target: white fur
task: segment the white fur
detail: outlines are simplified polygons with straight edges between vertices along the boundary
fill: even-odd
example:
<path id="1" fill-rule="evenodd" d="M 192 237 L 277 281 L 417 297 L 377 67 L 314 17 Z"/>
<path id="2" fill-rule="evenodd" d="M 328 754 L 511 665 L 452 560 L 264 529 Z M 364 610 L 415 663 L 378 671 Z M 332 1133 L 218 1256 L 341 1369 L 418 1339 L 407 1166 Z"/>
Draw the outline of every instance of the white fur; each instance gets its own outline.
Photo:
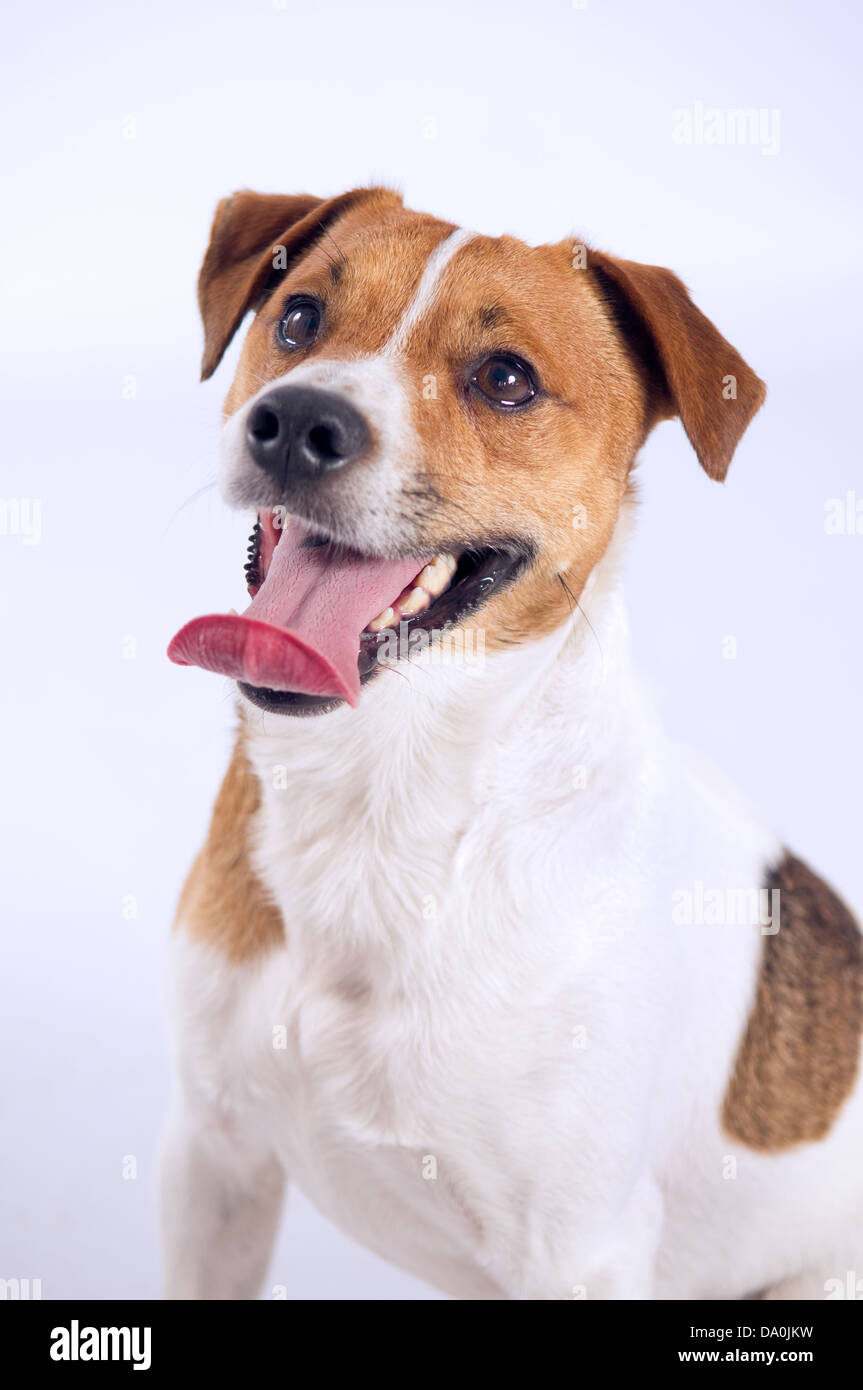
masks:
<path id="1" fill-rule="evenodd" d="M 382 351 L 383 356 L 397 356 L 402 354 L 406 349 L 412 329 L 419 323 L 433 303 L 439 291 L 441 279 L 448 265 L 461 248 L 478 235 L 469 229 L 458 228 L 442 241 L 432 253 L 424 269 L 418 288 L 402 318 Z"/>
<path id="2" fill-rule="evenodd" d="M 757 926 L 674 926 L 672 895 L 697 879 L 714 885 L 757 886 L 781 847 L 716 776 L 665 739 L 631 674 L 614 554 L 601 565 L 583 602 L 596 635 L 581 621 L 528 649 L 488 658 L 485 666 L 430 669 L 421 661 L 380 673 L 355 712 L 343 708 L 312 722 L 254 713 L 251 755 L 264 791 L 255 862 L 285 917 L 286 948 L 238 970 L 201 945 L 179 947 L 178 978 L 184 1107 L 172 1144 L 180 1154 L 196 1145 L 249 1200 L 273 1156 L 326 1215 L 381 1255 L 461 1298 L 736 1298 L 811 1271 L 808 1288 L 863 1265 L 863 1106 L 855 1096 L 828 1141 L 774 1159 L 732 1145 L 719 1129 L 720 1104 L 751 1001 L 762 943 Z M 199 1296 L 230 1282 L 237 1240 L 212 1237 L 214 1196 L 206 1174 L 185 1191 L 186 1215 L 168 1291 Z M 278 1192 L 273 1199 L 252 1225 L 271 1232 Z M 200 1277 L 183 1274 L 200 1239 Z M 249 1288 L 240 1258 L 236 1288 Z"/>
<path id="3" fill-rule="evenodd" d="M 407 383 L 398 361 L 380 356 L 347 362 L 322 358 L 296 366 L 286 375 L 292 385 L 316 386 L 343 395 L 361 408 L 373 427 L 377 443 L 373 459 L 349 473 L 340 484 L 338 496 L 328 508 L 326 528 L 336 542 L 372 553 L 387 554 L 398 548 L 419 548 L 422 544 L 421 532 L 412 533 L 405 519 L 405 509 L 395 506 L 401 488 L 409 481 L 415 453 L 411 431 Z M 248 453 L 245 441 L 246 423 L 250 409 L 272 389 L 272 382 L 263 387 L 226 422 L 222 432 L 220 451 L 220 484 L 228 504 L 247 509 L 250 505 L 250 490 L 258 484 L 258 470 Z M 304 517 L 309 521 L 320 521 L 315 517 Z"/>

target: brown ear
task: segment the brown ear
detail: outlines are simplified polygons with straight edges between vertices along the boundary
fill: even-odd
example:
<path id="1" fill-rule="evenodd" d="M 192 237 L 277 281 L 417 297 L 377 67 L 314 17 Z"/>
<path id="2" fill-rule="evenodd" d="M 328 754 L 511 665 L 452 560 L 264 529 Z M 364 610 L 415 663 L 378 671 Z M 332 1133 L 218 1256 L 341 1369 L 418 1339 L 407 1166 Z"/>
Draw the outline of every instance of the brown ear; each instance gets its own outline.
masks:
<path id="1" fill-rule="evenodd" d="M 298 254 L 325 233 L 327 227 L 360 198 L 374 191 L 362 188 L 325 200 L 308 194 L 290 195 L 265 195 L 243 189 L 218 203 L 211 230 L 210 241 L 198 279 L 198 299 L 205 335 L 201 380 L 210 378 L 249 308 L 258 309 L 272 286 Z"/>
<path id="2" fill-rule="evenodd" d="M 740 438 L 765 398 L 766 386 L 693 303 L 683 283 L 668 269 L 618 259 L 601 252 L 589 251 L 587 261 L 622 332 L 648 373 L 651 416 L 649 423 L 678 414 L 705 472 L 715 480 L 723 481 Z"/>

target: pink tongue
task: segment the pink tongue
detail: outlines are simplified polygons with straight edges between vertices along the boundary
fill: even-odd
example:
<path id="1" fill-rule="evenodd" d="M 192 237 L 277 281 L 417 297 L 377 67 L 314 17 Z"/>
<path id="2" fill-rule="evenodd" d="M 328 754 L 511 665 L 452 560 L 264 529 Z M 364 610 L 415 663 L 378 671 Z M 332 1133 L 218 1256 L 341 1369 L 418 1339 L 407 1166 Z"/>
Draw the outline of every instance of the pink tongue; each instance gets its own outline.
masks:
<path id="1" fill-rule="evenodd" d="M 303 524 L 290 519 L 274 549 L 264 583 L 243 615 L 216 614 L 193 619 L 174 636 L 167 651 L 171 660 L 181 665 L 195 665 L 260 687 L 320 696 L 338 696 L 354 706 L 359 698 L 358 657 L 361 633 L 374 617 L 391 605 L 427 561 L 370 559 L 326 546 L 302 548 L 301 543 L 313 532 Z"/>

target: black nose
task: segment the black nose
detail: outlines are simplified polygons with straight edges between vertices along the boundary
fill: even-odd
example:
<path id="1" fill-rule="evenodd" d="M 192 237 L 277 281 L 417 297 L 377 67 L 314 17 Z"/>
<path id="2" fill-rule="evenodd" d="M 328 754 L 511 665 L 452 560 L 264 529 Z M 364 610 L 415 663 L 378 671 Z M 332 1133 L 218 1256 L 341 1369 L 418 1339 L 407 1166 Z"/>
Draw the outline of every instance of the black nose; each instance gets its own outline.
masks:
<path id="1" fill-rule="evenodd" d="M 247 444 L 256 463 L 284 485 L 292 476 L 309 478 L 348 464 L 359 456 L 369 444 L 369 431 L 361 414 L 342 396 L 317 388 L 286 384 L 270 391 L 258 401 L 249 413 L 246 429 Z"/>

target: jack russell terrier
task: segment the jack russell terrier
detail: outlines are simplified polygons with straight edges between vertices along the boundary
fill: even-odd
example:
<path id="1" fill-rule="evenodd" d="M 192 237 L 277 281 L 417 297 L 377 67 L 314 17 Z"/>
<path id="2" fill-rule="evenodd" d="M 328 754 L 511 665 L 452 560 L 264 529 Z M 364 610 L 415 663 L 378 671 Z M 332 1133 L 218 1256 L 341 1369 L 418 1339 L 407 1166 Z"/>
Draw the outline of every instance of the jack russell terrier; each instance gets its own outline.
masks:
<path id="1" fill-rule="evenodd" d="M 830 888 L 787 850 L 711 768 L 666 739 L 632 671 L 619 579 L 637 453 L 655 422 L 678 415 L 706 474 L 721 481 L 765 386 L 665 269 L 625 261 L 571 241 L 537 247 L 477 234 L 405 208 L 396 192 L 370 187 L 327 199 L 240 192 L 219 204 L 198 284 L 209 378 L 249 309 L 256 310 L 225 405 L 220 478 L 226 502 L 255 516 L 247 573 L 249 608 L 193 619 L 172 639 L 171 659 L 230 676 L 239 691 L 239 734 L 205 842 L 181 896 L 173 953 L 179 1084 L 162 1156 L 162 1209 L 169 1298 L 251 1299 L 261 1290 L 288 1178 L 353 1239 L 458 1299 L 823 1298 L 863 1264 L 863 1086 L 857 1081 L 863 1011 L 863 948 L 855 920 Z"/>

